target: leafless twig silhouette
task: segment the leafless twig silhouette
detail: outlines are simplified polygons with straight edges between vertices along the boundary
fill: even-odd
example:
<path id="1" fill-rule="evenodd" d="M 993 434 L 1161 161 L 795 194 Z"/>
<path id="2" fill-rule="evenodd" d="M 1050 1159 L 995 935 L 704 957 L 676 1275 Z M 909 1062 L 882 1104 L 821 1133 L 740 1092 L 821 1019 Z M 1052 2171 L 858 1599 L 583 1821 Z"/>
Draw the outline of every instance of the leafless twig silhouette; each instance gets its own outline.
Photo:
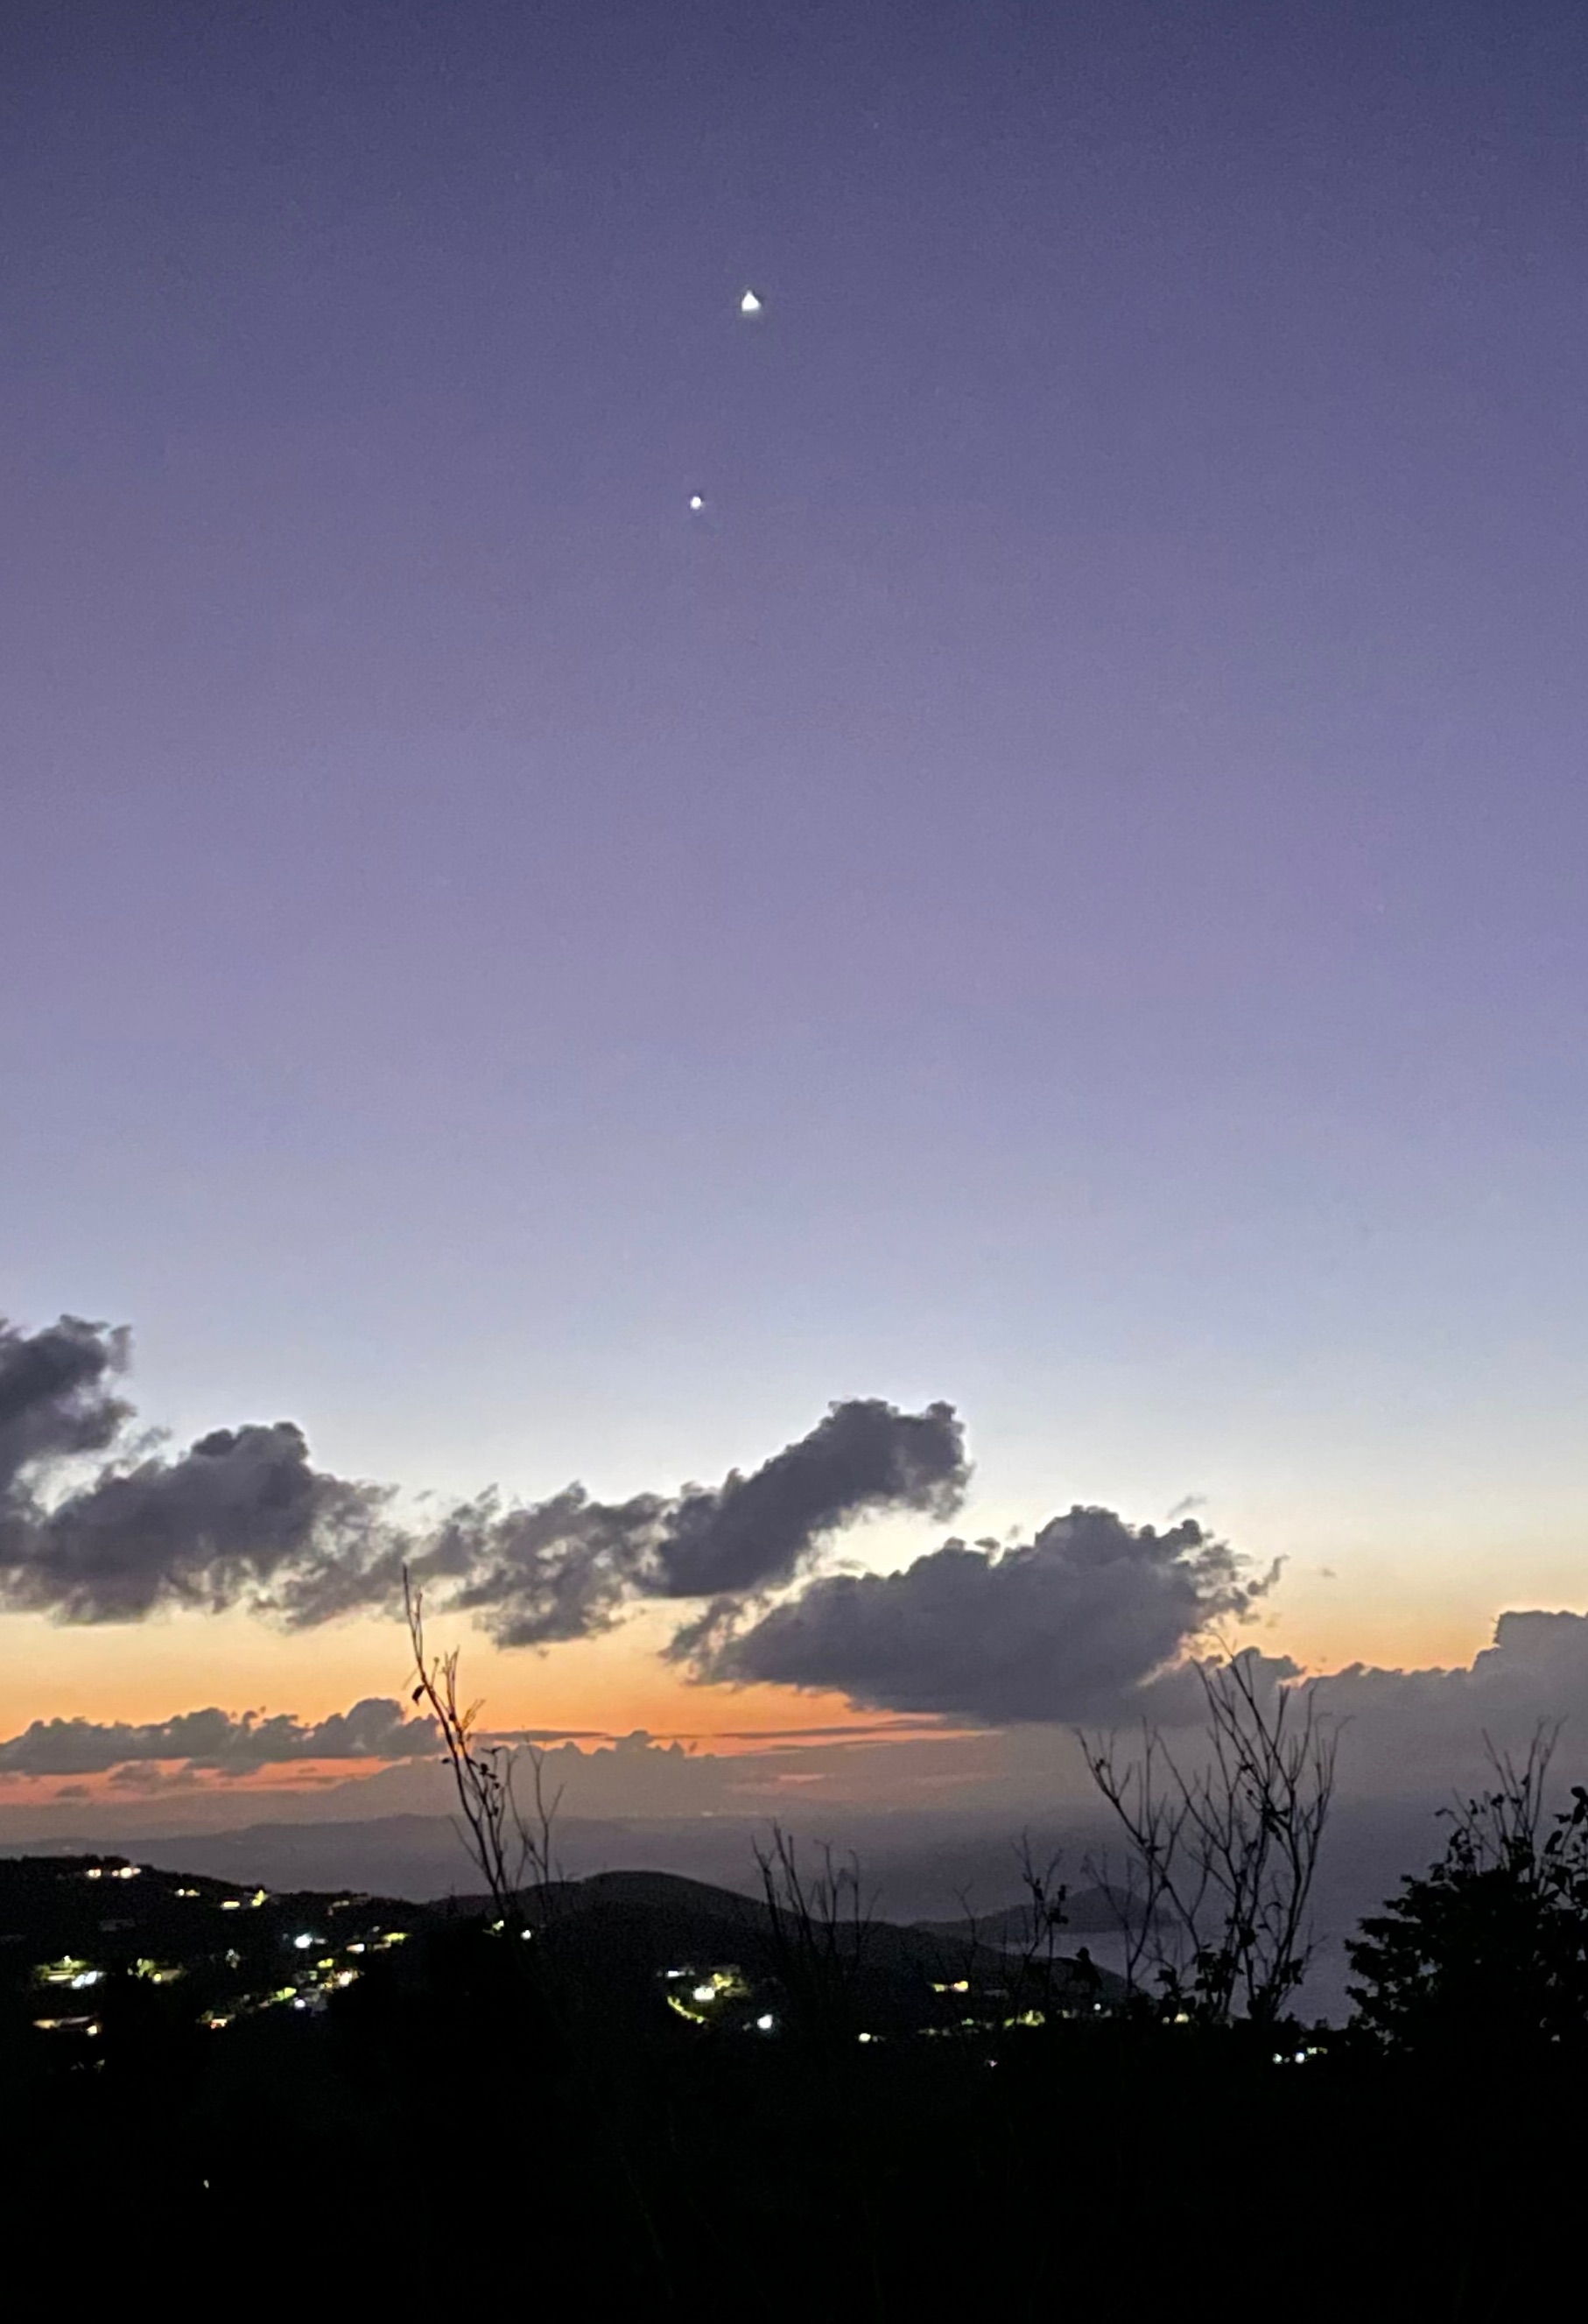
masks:
<path id="1" fill-rule="evenodd" d="M 428 1653 L 424 1628 L 422 1592 L 413 1590 L 404 1571 L 404 1605 L 415 1666 L 411 1700 L 427 1707 L 436 1722 L 450 1766 L 464 1828 L 464 1844 L 482 1877 L 500 1922 L 519 1930 L 527 1925 L 522 1897 L 527 1890 L 539 1890 L 542 1905 L 556 1877 L 553 1834 L 562 1791 L 547 1797 L 544 1754 L 532 1745 L 514 1746 L 482 1741 L 479 1723 L 481 1702 L 464 1703 L 458 1693 L 458 1650 L 435 1656 Z M 515 1788 L 520 1764 L 528 1762 L 534 1803 L 526 1808 Z"/>
<path id="2" fill-rule="evenodd" d="M 1123 1757 L 1114 1738 L 1080 1737 L 1092 1779 L 1123 1827 L 1129 1856 L 1129 1909 L 1143 1915 L 1142 1954 L 1151 1961 L 1164 2001 L 1176 2014 L 1223 2024 L 1236 2015 L 1266 2024 L 1283 2015 L 1304 1976 L 1312 1948 L 1308 1914 L 1318 1856 L 1334 1791 L 1336 1740 L 1310 1689 L 1263 1685 L 1259 1659 L 1247 1651 L 1198 1668 L 1207 1709 L 1201 1759 L 1177 1758 L 1156 1729 L 1145 1727 L 1137 1756 Z"/>

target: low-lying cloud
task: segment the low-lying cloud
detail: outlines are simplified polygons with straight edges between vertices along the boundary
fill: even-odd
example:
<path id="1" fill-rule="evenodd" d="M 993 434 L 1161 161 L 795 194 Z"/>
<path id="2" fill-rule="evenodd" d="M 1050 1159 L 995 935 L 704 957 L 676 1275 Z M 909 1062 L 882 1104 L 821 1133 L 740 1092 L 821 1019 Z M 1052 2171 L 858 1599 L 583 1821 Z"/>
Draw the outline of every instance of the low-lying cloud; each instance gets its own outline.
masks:
<path id="1" fill-rule="evenodd" d="M 423 1527 L 400 1522 L 390 1489 L 315 1469 L 301 1429 L 287 1421 L 214 1430 L 177 1455 L 132 1435 L 133 1409 L 118 1390 L 129 1353 L 126 1333 L 70 1317 L 30 1336 L 0 1321 L 0 1602 L 74 1622 L 136 1621 L 161 1609 L 248 1607 L 304 1627 L 354 1611 L 396 1609 L 404 1569 L 445 1603 L 473 1611 L 500 1643 L 519 1646 L 582 1637 L 608 1627 L 630 1602 L 766 1591 L 795 1579 L 841 1529 L 884 1509 L 909 1509 L 944 1518 L 959 1504 L 969 1472 L 959 1419 L 946 1403 L 911 1415 L 877 1398 L 836 1402 L 815 1427 L 747 1476 L 733 1471 L 720 1484 L 602 1504 L 577 1485 L 528 1507 L 485 1494 Z"/>
<path id="2" fill-rule="evenodd" d="M 895 1573 L 824 1575 L 748 1622 L 731 1604 L 716 1606 L 675 1640 L 675 1652 L 708 1682 L 774 1683 L 842 1692 L 858 1704 L 877 1709 L 947 1714 L 992 1723 L 1118 1719 L 1145 1709 L 1150 1686 L 1157 1716 L 1173 1711 L 1161 1675 L 1217 1624 L 1240 1620 L 1273 1582 L 1189 1518 L 1164 1531 L 1130 1526 L 1109 1509 L 1078 1507 L 1044 1526 L 1031 1543 L 1010 1547 L 951 1541 Z"/>
<path id="3" fill-rule="evenodd" d="M 1564 1728 L 1561 1742 L 1565 1760 L 1579 1767 L 1588 1748 L 1588 1616 L 1569 1610 L 1511 1609 L 1498 1616 L 1492 1645 L 1476 1654 L 1471 1665 L 1409 1670 L 1356 1665 L 1308 1680 L 1320 1707 L 1342 1720 L 1347 1762 L 1375 1785 L 1404 1790 L 1419 1784 L 1482 1781 L 1485 1741 L 1502 1750 L 1520 1750 L 1538 1729 Z"/>
<path id="4" fill-rule="evenodd" d="M 201 1709 L 150 1723 L 97 1722 L 81 1719 L 37 1720 L 0 1746 L 0 1775 L 80 1777 L 142 1765 L 182 1762 L 188 1769 L 235 1775 L 291 1762 L 363 1760 L 399 1761 L 436 1755 L 442 1747 L 434 1720 L 407 1716 L 398 1701 L 371 1697 L 322 1720 L 305 1722 L 289 1714 L 229 1713 L 216 1708 Z"/>

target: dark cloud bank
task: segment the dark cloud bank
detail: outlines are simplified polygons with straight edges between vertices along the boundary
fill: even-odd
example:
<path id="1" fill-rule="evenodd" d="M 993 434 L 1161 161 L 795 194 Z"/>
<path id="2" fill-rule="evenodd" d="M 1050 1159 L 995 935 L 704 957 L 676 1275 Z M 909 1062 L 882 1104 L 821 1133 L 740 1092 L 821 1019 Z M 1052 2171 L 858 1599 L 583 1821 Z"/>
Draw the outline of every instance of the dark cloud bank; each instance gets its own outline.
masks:
<path id="1" fill-rule="evenodd" d="M 290 1421 L 215 1430 L 176 1455 L 133 1437 L 133 1409 L 119 1391 L 128 1356 L 127 1335 L 70 1317 L 31 1335 L 0 1323 L 0 1593 L 7 1604 L 78 1622 L 135 1620 L 162 1608 L 249 1606 L 305 1626 L 352 1610 L 395 1607 L 403 1568 L 445 1603 L 473 1611 L 503 1645 L 533 1645 L 581 1637 L 607 1627 L 634 1599 L 675 1600 L 759 1593 L 791 1582 L 840 1529 L 877 1511 L 906 1509 L 943 1519 L 959 1505 L 968 1474 L 959 1419 L 945 1403 L 910 1415 L 877 1399 L 838 1402 L 812 1431 L 747 1476 L 732 1471 L 719 1486 L 602 1504 L 576 1484 L 535 1506 L 503 1505 L 493 1494 L 460 1506 L 427 1529 L 402 1525 L 389 1489 L 315 1470 L 302 1432 Z"/>
<path id="2" fill-rule="evenodd" d="M 1144 1706 L 1143 1686 L 1217 1623 L 1240 1620 L 1276 1576 L 1253 1576 L 1235 1553 L 1188 1518 L 1165 1532 L 1132 1527 L 1108 1509 L 1076 1508 L 1044 1526 L 1031 1543 L 1009 1547 L 951 1541 L 896 1572 L 815 1577 L 794 1598 L 746 1622 L 741 1607 L 723 1600 L 679 1635 L 673 1650 L 707 1679 L 833 1689 L 873 1708 L 940 1712 L 994 1723 L 1117 1717 L 1123 1709 Z M 1161 1679 L 1155 1691 L 1160 1717 L 1172 1709 Z"/>
<path id="3" fill-rule="evenodd" d="M 840 1691 L 858 1705 L 1000 1728 L 1196 1716 L 1195 1655 L 1253 1614 L 1278 1572 L 1260 1571 L 1188 1516 L 1161 1530 L 1132 1526 L 1108 1509 L 1075 1508 L 1014 1545 L 949 1540 L 893 1574 L 833 1572 L 821 1560 L 845 1526 L 886 1509 L 945 1520 L 962 1499 L 968 1474 L 960 1421 L 946 1403 L 911 1415 L 877 1399 L 838 1402 L 812 1431 L 748 1475 L 732 1472 L 719 1485 L 604 1504 L 576 1485 L 529 1507 L 482 1495 L 422 1527 L 400 1521 L 390 1491 L 315 1469 L 301 1431 L 289 1421 L 217 1430 L 175 1453 L 138 1436 L 124 1388 L 126 1334 L 69 1317 L 32 1335 L 0 1323 L 0 1603 L 78 1622 L 135 1620 L 164 1608 L 245 1606 L 300 1627 L 356 1610 L 397 1610 L 405 1563 L 439 1607 L 470 1612 L 504 1646 L 535 1646 L 600 1632 L 638 1600 L 677 1604 L 682 1619 L 669 1652 L 702 1682 Z M 1574 1614 L 1510 1611 L 1471 1669 L 1405 1673 L 1357 1667 L 1316 1682 L 1372 1757 L 1430 1770 L 1485 1729 L 1515 1736 L 1538 1719 L 1588 1719 L 1588 1618 Z M 0 1747 L 0 1771 L 64 1775 L 177 1760 L 222 1770 L 315 1757 L 403 1759 L 429 1744 L 390 1703 L 368 1702 L 318 1726 L 203 1711 L 147 1729 L 96 1729 L 50 1721 Z M 1301 1674 L 1274 1659 L 1274 1682 Z"/>
<path id="4" fill-rule="evenodd" d="M 703 1682 L 838 1689 L 867 1706 L 952 1714 L 987 1723 L 1115 1715 L 1217 1622 L 1240 1619 L 1269 1582 L 1189 1517 L 1160 1534 L 1099 1509 L 1072 1509 L 1020 1547 L 951 1542 L 886 1578 L 821 1572 L 819 1557 L 847 1526 L 884 1509 L 943 1521 L 961 1501 L 969 1473 L 959 1418 L 946 1403 L 911 1415 L 877 1399 L 837 1402 L 812 1430 L 748 1475 L 732 1472 L 719 1485 L 602 1503 L 577 1485 L 528 1507 L 482 1495 L 422 1528 L 402 1523 L 389 1490 L 316 1470 L 301 1431 L 289 1421 L 217 1430 L 175 1454 L 135 1438 L 122 1385 L 129 1350 L 125 1335 L 69 1317 L 32 1335 L 0 1327 L 0 1599 L 72 1622 L 135 1620 L 164 1608 L 247 1606 L 301 1627 L 359 1609 L 396 1609 L 405 1565 L 437 1606 L 473 1613 L 501 1645 L 537 1646 L 601 1631 L 637 1600 L 678 1604 L 684 1618 L 671 1653 Z"/>

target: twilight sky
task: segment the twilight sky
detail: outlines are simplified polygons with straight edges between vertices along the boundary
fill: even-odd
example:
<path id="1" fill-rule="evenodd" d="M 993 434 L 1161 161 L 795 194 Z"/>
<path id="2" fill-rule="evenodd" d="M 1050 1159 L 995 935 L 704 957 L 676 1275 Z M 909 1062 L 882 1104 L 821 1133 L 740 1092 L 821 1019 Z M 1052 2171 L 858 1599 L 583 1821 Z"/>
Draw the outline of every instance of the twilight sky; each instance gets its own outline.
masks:
<path id="1" fill-rule="evenodd" d="M 1504 1609 L 1588 1605 L 1581 1415 L 1588 1379 L 1583 787 L 1588 21 L 1574 0 L 900 0 L 205 6 L 12 4 L 0 31 L 0 1312 L 32 1333 L 64 1313 L 133 1326 L 138 1415 L 172 1436 L 292 1419 L 323 1470 L 438 1497 L 542 1500 L 578 1477 L 604 1503 L 755 1470 L 845 1398 L 956 1406 L 974 1471 L 954 1521 L 892 1503 L 821 1554 L 900 1568 L 958 1534 L 1022 1538 L 1077 1501 L 1160 1526 L 1180 1503 L 1258 1563 L 1288 1561 L 1253 1637 L 1308 1664 L 1470 1664 Z M 0 1618 L 4 1733 L 53 1715 L 151 1721 L 213 1702 L 321 1718 L 401 1686 L 399 1634 L 374 1610 L 289 1635 L 243 1609 L 78 1627 L 22 1611 Z M 551 1727 L 720 1730 L 849 1718 L 849 1609 L 840 1645 L 753 1665 L 837 1674 L 822 1692 L 687 1685 L 654 1604 L 598 1639 L 500 1651 L 458 1625 L 493 1711 Z"/>

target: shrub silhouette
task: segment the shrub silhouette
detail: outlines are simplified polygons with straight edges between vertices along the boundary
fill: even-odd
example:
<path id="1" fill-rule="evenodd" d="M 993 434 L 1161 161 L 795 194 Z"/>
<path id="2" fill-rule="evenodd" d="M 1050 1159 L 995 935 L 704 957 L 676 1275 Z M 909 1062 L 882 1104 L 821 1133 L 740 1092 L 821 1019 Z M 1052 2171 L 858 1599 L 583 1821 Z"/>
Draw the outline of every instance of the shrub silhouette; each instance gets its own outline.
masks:
<path id="1" fill-rule="evenodd" d="M 1539 1730 L 1520 1764 L 1492 1752 L 1492 1788 L 1446 1812 L 1453 1822 L 1445 1855 L 1423 1875 L 1406 1877 L 1398 1894 L 1348 1947 L 1358 2024 L 1393 2050 L 1475 2052 L 1514 2058 L 1534 2050 L 1588 2044 L 1588 1791 L 1575 1785 L 1569 1808 L 1546 1818 L 1545 1784 L 1557 1731 Z"/>

